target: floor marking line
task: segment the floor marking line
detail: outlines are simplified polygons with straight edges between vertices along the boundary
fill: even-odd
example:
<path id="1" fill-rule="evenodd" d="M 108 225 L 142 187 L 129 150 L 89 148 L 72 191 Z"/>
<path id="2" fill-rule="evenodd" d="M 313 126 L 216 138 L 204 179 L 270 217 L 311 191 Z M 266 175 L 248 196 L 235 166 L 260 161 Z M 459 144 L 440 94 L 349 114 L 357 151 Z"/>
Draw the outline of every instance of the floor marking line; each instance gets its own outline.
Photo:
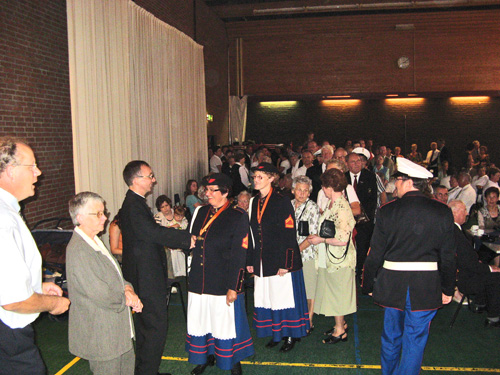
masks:
<path id="1" fill-rule="evenodd" d="M 244 361 L 243 361 L 242 364 L 250 365 L 271 366 L 296 367 L 328 368 L 358 369 L 381 369 L 380 365 L 345 364 L 332 364 L 310 363 L 297 363 L 275 362 Z M 422 371 L 432 371 L 455 372 L 465 372 L 500 373 L 500 369 L 488 368 L 466 367 L 453 367 L 431 366 L 422 366 Z M 189 358 L 179 357 L 162 356 L 163 360 L 181 361 L 186 362 Z"/>
<path id="2" fill-rule="evenodd" d="M 60 370 L 54 375 L 61 375 L 63 374 L 76 363 L 80 360 L 80 357 L 75 357 L 74 359 L 67 364 Z"/>

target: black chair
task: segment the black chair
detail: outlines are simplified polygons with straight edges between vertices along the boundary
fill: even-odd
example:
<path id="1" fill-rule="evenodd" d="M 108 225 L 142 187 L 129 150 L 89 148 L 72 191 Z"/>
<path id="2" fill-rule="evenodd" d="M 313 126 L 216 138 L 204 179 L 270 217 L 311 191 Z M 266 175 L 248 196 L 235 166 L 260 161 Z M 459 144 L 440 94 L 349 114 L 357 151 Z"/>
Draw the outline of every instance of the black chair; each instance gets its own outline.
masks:
<path id="1" fill-rule="evenodd" d="M 186 322 L 187 322 L 187 311 L 185 306 L 184 299 L 181 286 L 179 282 L 174 282 L 168 286 L 166 301 L 167 301 L 167 308 L 169 307 L 171 295 L 172 295 L 172 288 L 175 287 L 177 288 L 178 292 L 177 294 L 181 297 L 180 298 Z"/>
<path id="2" fill-rule="evenodd" d="M 464 293 L 455 311 L 451 321 L 450 324 L 450 328 L 453 328 L 453 326 L 458 315 L 463 305 L 465 298 L 469 299 L 468 300 L 468 305 L 470 310 L 471 303 L 471 299 L 470 299 L 468 294 Z"/>

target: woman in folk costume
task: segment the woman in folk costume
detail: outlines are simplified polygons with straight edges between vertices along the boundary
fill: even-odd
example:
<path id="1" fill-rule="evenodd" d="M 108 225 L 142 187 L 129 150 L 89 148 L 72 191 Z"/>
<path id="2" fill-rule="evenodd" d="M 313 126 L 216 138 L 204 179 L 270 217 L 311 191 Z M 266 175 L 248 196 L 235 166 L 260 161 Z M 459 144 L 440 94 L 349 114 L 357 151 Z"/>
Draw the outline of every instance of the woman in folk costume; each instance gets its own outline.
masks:
<path id="1" fill-rule="evenodd" d="M 254 245 L 249 254 L 247 261 L 247 268 L 249 272 L 255 274 L 254 308 L 254 325 L 259 337 L 272 336 L 266 347 L 271 348 L 279 344 L 281 340 L 286 339 L 280 351 L 286 352 L 292 350 L 296 342 L 306 335 L 310 327 L 300 252 L 296 237 L 296 230 L 294 209 L 289 198 L 281 195 L 273 188 L 273 184 L 278 183 L 278 170 L 273 164 L 263 162 L 252 169 L 254 173 L 255 188 L 259 193 L 252 201 L 249 208 L 250 224 Z"/>
<path id="2" fill-rule="evenodd" d="M 193 250 L 193 256 L 189 278 L 188 317 L 188 328 L 186 344 L 186 350 L 189 354 L 189 362 L 197 365 L 191 373 L 195 375 L 203 373 L 207 366 L 213 366 L 215 362 L 221 370 L 231 370 L 232 375 L 242 374 L 241 360 L 254 354 L 254 349 L 244 305 L 244 298 L 242 294 L 244 270 L 247 253 L 249 226 L 248 217 L 242 209 L 232 207 L 227 199 L 232 183 L 229 177 L 221 173 L 216 173 L 207 178 L 205 190 L 209 205 L 198 207 L 194 213 L 190 230 L 191 234 L 197 236 L 196 245 Z"/>

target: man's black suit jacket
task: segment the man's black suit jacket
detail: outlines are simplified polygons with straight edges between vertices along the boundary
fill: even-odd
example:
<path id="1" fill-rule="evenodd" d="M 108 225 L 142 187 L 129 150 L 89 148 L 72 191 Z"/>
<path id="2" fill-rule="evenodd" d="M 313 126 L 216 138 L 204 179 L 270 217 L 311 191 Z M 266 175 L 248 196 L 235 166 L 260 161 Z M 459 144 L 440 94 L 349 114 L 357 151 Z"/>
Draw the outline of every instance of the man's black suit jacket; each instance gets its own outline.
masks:
<path id="1" fill-rule="evenodd" d="M 322 185 L 321 180 L 320 178 L 323 172 L 322 168 L 323 164 L 319 164 L 321 165 L 314 165 L 310 167 L 306 170 L 306 176 L 310 178 L 312 182 L 313 189 L 310 195 L 310 199 L 315 202 L 317 201 L 317 197 Z"/>
<path id="2" fill-rule="evenodd" d="M 476 252 L 461 230 L 455 225 L 454 231 L 456 243 L 456 250 L 458 274 L 457 284 L 460 291 L 473 294 L 483 289 L 482 281 L 483 279 L 481 275 L 489 274 L 491 272 L 488 265 L 480 262 Z"/>
<path id="3" fill-rule="evenodd" d="M 373 222 L 377 205 L 377 183 L 375 174 L 367 169 L 363 168 L 360 173 L 359 178 L 357 182 L 357 187 L 356 192 L 361 204 L 367 215 L 370 219 L 373 224 Z M 349 170 L 345 175 L 349 184 L 353 185 L 351 178 Z"/>
<path id="4" fill-rule="evenodd" d="M 144 198 L 130 190 L 128 190 L 120 211 L 120 226 L 123 242 L 123 254 L 122 265 L 123 275 L 126 280 L 132 283 L 137 294 L 142 298 L 146 296 L 166 296 L 167 290 L 167 261 L 164 246 L 186 249 L 190 247 L 191 235 L 186 231 L 163 227 L 156 223 L 152 213 Z"/>

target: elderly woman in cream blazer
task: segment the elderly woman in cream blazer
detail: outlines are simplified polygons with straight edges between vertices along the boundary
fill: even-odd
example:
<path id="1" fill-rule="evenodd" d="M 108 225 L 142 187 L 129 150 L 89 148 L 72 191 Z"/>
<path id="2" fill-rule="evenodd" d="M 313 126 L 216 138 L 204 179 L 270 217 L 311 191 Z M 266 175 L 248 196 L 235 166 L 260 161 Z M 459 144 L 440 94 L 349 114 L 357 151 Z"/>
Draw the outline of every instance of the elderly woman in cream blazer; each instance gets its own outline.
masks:
<path id="1" fill-rule="evenodd" d="M 121 375 L 134 373 L 135 357 L 132 341 L 134 333 L 130 307 L 137 312 L 142 312 L 142 304 L 130 283 L 124 280 L 118 263 L 97 235 L 103 231 L 106 218 L 103 198 L 92 192 L 81 192 L 69 201 L 69 211 L 73 222 L 76 226 L 72 237 L 67 247 L 66 264 L 69 297 L 71 301 L 69 316 L 69 349 L 72 354 L 88 360 L 93 374 Z"/>

